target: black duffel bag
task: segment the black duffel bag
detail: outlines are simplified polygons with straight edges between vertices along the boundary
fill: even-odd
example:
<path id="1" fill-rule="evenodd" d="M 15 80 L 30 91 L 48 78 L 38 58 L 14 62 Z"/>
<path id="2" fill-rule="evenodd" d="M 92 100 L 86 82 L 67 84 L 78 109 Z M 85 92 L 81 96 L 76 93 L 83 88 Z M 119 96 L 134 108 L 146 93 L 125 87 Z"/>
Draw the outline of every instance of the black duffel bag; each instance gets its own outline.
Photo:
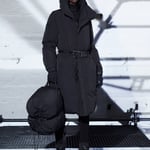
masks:
<path id="1" fill-rule="evenodd" d="M 30 126 L 32 129 L 40 134 L 49 134 L 53 133 L 63 127 L 65 123 L 65 116 L 63 106 L 63 99 L 59 88 L 56 87 L 58 86 L 54 86 L 50 85 L 47 81 L 47 83 L 45 86 L 41 87 L 33 93 L 33 94 L 29 99 L 27 102 L 26 107 L 28 114 L 28 122 Z"/>

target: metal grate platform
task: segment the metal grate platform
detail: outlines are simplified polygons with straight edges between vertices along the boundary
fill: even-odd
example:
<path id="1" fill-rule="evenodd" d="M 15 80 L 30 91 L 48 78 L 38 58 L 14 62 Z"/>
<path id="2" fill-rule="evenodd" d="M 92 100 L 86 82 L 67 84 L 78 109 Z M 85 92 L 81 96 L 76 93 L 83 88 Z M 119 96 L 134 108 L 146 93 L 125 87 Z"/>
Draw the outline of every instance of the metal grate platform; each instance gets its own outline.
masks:
<path id="1" fill-rule="evenodd" d="M 90 147 L 150 147 L 150 140 L 137 128 L 133 126 L 90 126 Z M 0 148 L 6 149 L 11 148 L 15 148 L 13 149 L 20 148 L 43 148 L 47 147 L 48 144 L 50 148 L 54 147 L 54 144 L 55 139 L 54 135 L 39 135 L 34 132 L 27 126 L 16 126 L 11 127 L 0 127 Z M 79 138 L 78 134 L 75 134 L 76 133 L 78 133 L 78 126 L 68 126 L 66 127 L 67 135 L 67 148 L 71 147 L 73 148 L 78 147 L 78 140 Z M 74 132 L 74 134 L 75 135 L 70 134 Z"/>

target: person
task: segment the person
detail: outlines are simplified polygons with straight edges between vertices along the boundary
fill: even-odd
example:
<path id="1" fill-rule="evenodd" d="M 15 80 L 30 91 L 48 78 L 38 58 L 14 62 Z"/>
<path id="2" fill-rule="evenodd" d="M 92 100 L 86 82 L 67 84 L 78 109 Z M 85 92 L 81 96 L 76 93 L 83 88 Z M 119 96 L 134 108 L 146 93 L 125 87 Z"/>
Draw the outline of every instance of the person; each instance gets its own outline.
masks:
<path id="1" fill-rule="evenodd" d="M 63 97 L 65 113 L 74 114 L 79 114 L 79 125 L 80 129 L 79 138 L 79 148 L 83 150 L 85 149 L 89 149 L 89 115 L 94 111 L 96 104 L 97 87 L 101 86 L 103 81 L 102 74 L 103 74 L 103 70 L 98 52 L 93 43 L 93 31 L 92 27 L 91 20 L 97 17 L 97 13 L 89 7 L 85 0 L 60 0 L 60 9 L 53 11 L 50 15 L 47 22 L 44 33 L 42 42 L 43 46 L 42 51 L 43 57 L 43 61 L 46 69 L 48 73 L 48 79 L 49 83 L 54 84 L 60 88 Z M 60 150 L 65 148 L 64 140 L 64 127 L 55 133 L 56 141 L 56 147 Z"/>

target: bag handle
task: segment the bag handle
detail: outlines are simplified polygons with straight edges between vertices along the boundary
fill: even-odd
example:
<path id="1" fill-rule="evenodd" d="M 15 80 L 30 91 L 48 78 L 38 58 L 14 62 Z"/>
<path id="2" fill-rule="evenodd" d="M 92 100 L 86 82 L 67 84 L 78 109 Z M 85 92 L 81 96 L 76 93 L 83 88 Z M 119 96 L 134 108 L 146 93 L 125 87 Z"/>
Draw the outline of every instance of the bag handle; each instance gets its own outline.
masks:
<path id="1" fill-rule="evenodd" d="M 53 88 L 57 89 L 58 92 L 59 87 L 57 86 L 57 82 L 55 80 L 55 82 L 51 84 L 50 82 L 49 84 L 48 78 L 48 74 L 47 76 L 47 80 L 44 86 L 50 86 Z M 53 85 L 54 86 L 52 86 L 52 85 Z"/>

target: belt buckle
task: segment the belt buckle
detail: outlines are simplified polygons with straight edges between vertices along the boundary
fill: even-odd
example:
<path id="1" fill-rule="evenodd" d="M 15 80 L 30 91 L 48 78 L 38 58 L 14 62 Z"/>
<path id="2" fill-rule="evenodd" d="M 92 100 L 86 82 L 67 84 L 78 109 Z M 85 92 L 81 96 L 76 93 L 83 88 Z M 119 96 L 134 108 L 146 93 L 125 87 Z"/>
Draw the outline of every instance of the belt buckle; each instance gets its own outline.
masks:
<path id="1" fill-rule="evenodd" d="M 86 53 L 87 52 L 74 50 L 72 51 L 73 55 L 77 57 L 77 56 L 82 57 L 87 57 L 88 54 Z"/>
<path id="2" fill-rule="evenodd" d="M 81 55 L 81 52 L 76 50 L 73 50 L 72 53 L 74 57 L 77 57 L 80 53 Z"/>

